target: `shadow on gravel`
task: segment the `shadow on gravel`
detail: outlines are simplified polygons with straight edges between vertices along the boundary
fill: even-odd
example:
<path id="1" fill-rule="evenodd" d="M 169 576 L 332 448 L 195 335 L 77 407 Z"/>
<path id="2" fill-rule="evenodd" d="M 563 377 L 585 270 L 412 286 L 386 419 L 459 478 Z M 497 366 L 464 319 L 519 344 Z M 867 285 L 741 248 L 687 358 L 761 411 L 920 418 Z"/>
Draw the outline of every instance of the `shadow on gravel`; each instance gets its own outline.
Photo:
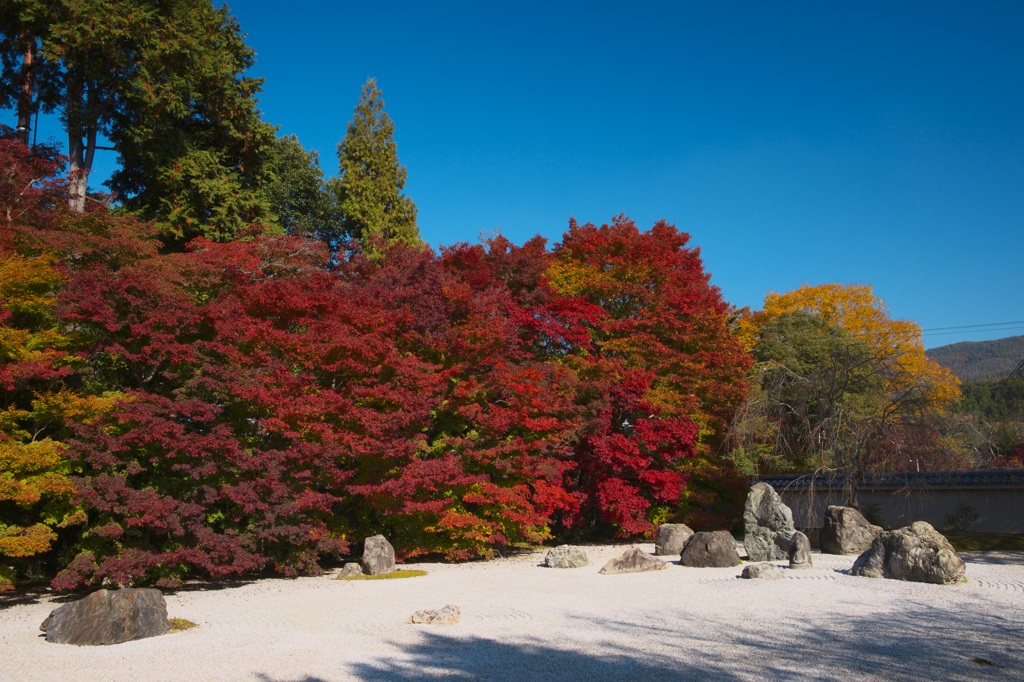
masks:
<path id="1" fill-rule="evenodd" d="M 68 593 L 55 593 L 50 587 L 43 585 L 20 587 L 13 591 L 0 594 L 0 610 L 17 606 L 38 604 L 44 601 L 57 605 L 81 599 L 100 587 Z M 230 589 L 244 586 L 258 581 L 258 579 L 223 579 L 204 581 L 192 581 L 176 588 L 159 588 L 164 595 L 171 595 L 184 592 L 211 591 Z"/>
<path id="2" fill-rule="evenodd" d="M 968 564 L 1007 565 L 1015 565 L 1024 566 L 1024 552 L 1012 551 L 967 551 L 965 552 L 959 552 L 959 556 Z"/>
<path id="3" fill-rule="evenodd" d="M 44 601 L 57 605 L 81 599 L 86 594 L 56 594 L 48 587 L 30 587 L 28 588 L 19 588 L 14 591 L 0 594 L 0 610 L 17 606 L 38 604 Z"/>
<path id="4" fill-rule="evenodd" d="M 354 664 L 338 674 L 372 682 L 432 679 L 529 680 L 650 680 L 790 680 L 823 679 L 949 680 L 958 681 L 1024 679 L 1024 657 L 1019 650 L 1024 634 L 1024 620 L 991 614 L 963 612 L 959 607 L 944 608 L 910 604 L 903 611 L 852 617 L 823 616 L 810 622 L 780 622 L 778 627 L 737 626 L 691 615 L 660 612 L 636 613 L 636 620 L 582 619 L 583 623 L 550 639 L 523 639 L 513 642 L 450 635 L 424 629 L 421 641 L 413 645 L 397 645 L 403 654 Z M 596 654 L 578 651 L 583 645 Z"/>

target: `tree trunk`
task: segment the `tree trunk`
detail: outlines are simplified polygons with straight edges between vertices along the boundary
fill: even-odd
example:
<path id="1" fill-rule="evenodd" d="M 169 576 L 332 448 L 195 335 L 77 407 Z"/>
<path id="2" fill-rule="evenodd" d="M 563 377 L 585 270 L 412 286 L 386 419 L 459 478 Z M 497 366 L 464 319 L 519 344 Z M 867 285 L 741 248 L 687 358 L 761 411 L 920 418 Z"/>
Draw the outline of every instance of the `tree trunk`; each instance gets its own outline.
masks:
<path id="1" fill-rule="evenodd" d="M 34 87 L 34 56 L 35 40 L 23 34 L 21 40 L 24 47 L 22 62 L 20 91 L 17 106 L 17 126 L 16 131 L 18 139 L 28 147 L 30 140 L 31 119 L 33 111 Z"/>
<path id="2" fill-rule="evenodd" d="M 68 206 L 75 212 L 84 213 L 87 193 L 88 176 L 91 169 L 92 157 L 95 145 L 95 127 L 86 125 L 84 113 L 86 109 L 84 84 L 80 75 L 69 70 L 67 77 L 66 93 L 67 100 L 66 109 L 68 140 Z M 84 140 L 82 135 L 88 131 L 88 141 Z"/>

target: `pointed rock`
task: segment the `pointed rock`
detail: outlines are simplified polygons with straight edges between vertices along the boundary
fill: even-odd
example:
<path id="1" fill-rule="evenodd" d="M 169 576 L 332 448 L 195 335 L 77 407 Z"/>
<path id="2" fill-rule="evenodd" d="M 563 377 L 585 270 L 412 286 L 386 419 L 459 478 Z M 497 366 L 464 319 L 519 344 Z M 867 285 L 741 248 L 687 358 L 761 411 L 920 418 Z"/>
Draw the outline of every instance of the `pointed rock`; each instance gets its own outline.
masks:
<path id="1" fill-rule="evenodd" d="M 384 536 L 380 534 L 366 538 L 364 546 L 364 551 L 360 563 L 366 575 L 377 575 L 391 572 L 395 570 L 395 552 L 393 547 Z"/>
<path id="2" fill-rule="evenodd" d="M 744 510 L 744 525 L 745 529 L 744 546 L 750 561 L 767 561 L 788 559 L 790 539 L 795 530 L 791 510 L 772 487 L 765 483 L 756 483 L 749 491 Z"/>

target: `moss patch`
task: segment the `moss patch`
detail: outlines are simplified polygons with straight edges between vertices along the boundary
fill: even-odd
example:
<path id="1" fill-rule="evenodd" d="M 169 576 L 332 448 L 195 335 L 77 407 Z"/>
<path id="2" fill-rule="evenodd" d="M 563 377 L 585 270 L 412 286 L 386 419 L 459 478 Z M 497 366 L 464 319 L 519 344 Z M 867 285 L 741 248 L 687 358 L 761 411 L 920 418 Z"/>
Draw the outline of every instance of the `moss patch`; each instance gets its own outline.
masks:
<path id="1" fill-rule="evenodd" d="M 1024 535 L 980 533 L 964 531 L 942 531 L 944 535 L 957 551 L 1024 551 Z"/>
<path id="2" fill-rule="evenodd" d="M 393 571 L 388 573 L 375 575 L 368 575 L 364 574 L 352 576 L 338 576 L 334 580 L 391 580 L 417 577 L 427 575 L 427 571 L 421 570 L 402 569 Z"/>
<path id="3" fill-rule="evenodd" d="M 181 618 L 171 618 L 169 621 L 171 625 L 170 633 L 180 632 L 192 629 L 198 627 L 197 623 Z"/>

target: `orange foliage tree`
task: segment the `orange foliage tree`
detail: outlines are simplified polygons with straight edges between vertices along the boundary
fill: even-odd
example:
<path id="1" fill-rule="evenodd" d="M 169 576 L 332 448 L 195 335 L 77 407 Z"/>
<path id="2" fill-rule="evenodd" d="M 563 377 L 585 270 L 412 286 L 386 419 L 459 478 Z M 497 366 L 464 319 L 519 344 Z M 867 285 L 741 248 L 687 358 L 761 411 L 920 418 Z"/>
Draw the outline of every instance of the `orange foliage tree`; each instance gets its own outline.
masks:
<path id="1" fill-rule="evenodd" d="M 853 467 L 858 470 L 900 468 L 911 462 L 920 467 L 916 453 L 904 449 L 912 439 L 921 448 L 921 435 L 929 419 L 941 413 L 960 398 L 959 380 L 951 372 L 926 356 L 919 325 L 911 321 L 893 319 L 885 306 L 868 285 L 823 284 L 814 286 L 805 285 L 786 293 L 768 293 L 762 310 L 748 315 L 741 321 L 741 337 L 757 356 L 765 331 L 790 314 L 805 314 L 819 319 L 866 350 L 857 370 L 873 380 L 863 384 L 872 386 L 871 394 L 858 401 L 858 410 L 844 413 L 844 429 L 857 445 L 819 438 L 822 451 L 821 466 Z M 762 379 L 760 389 L 765 390 L 764 379 L 772 374 L 765 371 L 769 363 L 778 364 L 781 358 L 764 356 L 754 373 Z M 740 413 L 741 418 L 751 419 L 752 412 L 749 408 Z M 766 400 L 765 394 L 755 392 L 753 400 Z"/>

